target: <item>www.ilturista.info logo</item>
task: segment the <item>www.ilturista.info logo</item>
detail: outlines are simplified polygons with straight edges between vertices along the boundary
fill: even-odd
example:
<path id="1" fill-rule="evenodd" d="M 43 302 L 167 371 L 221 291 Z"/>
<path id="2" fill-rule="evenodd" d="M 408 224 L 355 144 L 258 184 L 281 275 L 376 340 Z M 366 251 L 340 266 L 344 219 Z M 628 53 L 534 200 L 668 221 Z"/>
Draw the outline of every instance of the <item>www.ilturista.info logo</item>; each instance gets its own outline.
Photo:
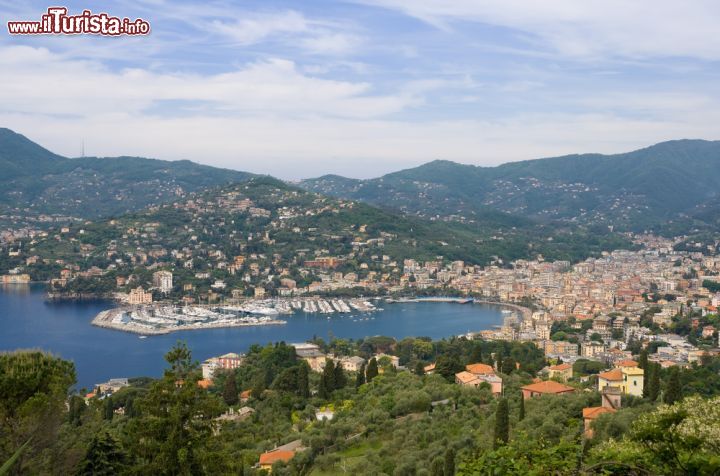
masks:
<path id="1" fill-rule="evenodd" d="M 80 15 L 68 15 L 67 7 L 51 7 L 47 9 L 47 14 L 43 14 L 40 21 L 7 21 L 8 32 L 13 35 L 31 35 L 48 34 L 61 35 L 66 34 L 71 35 L 88 34 L 112 36 L 131 35 L 146 35 L 150 33 L 150 23 L 140 18 L 133 20 L 111 16 L 106 13 L 93 13 L 89 10 L 84 10 Z"/>

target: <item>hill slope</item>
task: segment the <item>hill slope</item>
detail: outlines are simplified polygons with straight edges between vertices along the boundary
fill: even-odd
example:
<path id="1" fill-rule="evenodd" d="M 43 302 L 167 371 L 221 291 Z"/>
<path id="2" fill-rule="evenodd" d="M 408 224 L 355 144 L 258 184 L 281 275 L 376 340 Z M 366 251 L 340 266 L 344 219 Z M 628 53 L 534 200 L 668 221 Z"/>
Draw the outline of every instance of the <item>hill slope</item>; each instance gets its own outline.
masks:
<path id="1" fill-rule="evenodd" d="M 135 266 L 168 265 L 187 270 L 192 275 L 197 271 L 216 270 L 219 277 L 234 285 L 245 286 L 240 275 L 226 273 L 219 263 L 238 255 L 262 255 L 263 267 L 259 270 L 293 268 L 315 256 L 341 256 L 347 259 L 347 270 L 366 274 L 370 271 L 386 272 L 389 267 L 400 273 L 404 259 L 434 260 L 441 256 L 446 260 L 462 260 L 469 264 L 505 263 L 520 258 L 535 258 L 539 253 L 549 259 L 579 260 L 591 255 L 598 256 L 602 251 L 633 246 L 622 237 L 606 232 L 596 232 L 569 226 L 567 230 L 533 224 L 513 228 L 483 227 L 455 222 L 441 223 L 389 212 L 364 203 L 327 197 L 306 191 L 269 177 L 256 177 L 244 182 L 206 190 L 175 201 L 111 219 L 72 225 L 62 233 L 56 226 L 30 239 L 13 244 L 14 249 L 23 250 L 19 257 L 0 252 L 0 275 L 12 270 L 29 273 L 34 279 L 43 280 L 56 277 L 61 268 L 57 260 L 83 270 L 92 267 L 115 271 L 132 270 Z M 37 257 L 34 264 L 28 265 L 25 260 L 31 256 Z"/>
<path id="2" fill-rule="evenodd" d="M 118 214 L 141 209 L 149 205 L 166 202 L 190 192 L 194 192 L 204 188 L 245 180 L 252 176 L 248 173 L 210 167 L 187 161 L 174 162 L 134 157 L 100 158 L 95 157 L 67 158 L 53 153 L 26 138 L 8 129 L 0 129 L 0 200 L 0 215 L 5 215 L 5 221 L 13 221 L 9 216 L 15 216 L 17 221 L 37 219 L 40 215 L 57 215 L 81 218 L 94 218 Z"/>
<path id="3" fill-rule="evenodd" d="M 683 227 L 708 225 L 707 216 L 714 217 L 720 193 L 716 181 L 720 174 L 720 141 L 679 140 L 661 143 L 638 151 L 615 155 L 585 154 L 510 163 L 495 167 L 480 167 L 444 161 L 436 161 L 371 180 L 355 180 L 334 176 L 328 176 L 302 181 L 302 186 L 313 191 L 366 201 L 421 215 L 453 216 L 466 220 L 487 214 L 489 209 L 541 220 L 611 225 L 624 230 L 667 229 L 679 221 Z"/>

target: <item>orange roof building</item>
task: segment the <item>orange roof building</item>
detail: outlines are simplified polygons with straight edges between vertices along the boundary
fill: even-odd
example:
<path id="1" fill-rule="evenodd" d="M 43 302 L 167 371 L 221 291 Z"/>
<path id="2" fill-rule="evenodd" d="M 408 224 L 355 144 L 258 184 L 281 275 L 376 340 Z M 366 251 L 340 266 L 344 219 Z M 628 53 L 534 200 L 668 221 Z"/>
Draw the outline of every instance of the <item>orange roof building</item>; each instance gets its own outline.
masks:
<path id="1" fill-rule="evenodd" d="M 621 369 L 617 368 L 609 371 L 599 373 L 598 376 L 599 379 L 603 379 L 609 382 L 623 381 L 623 374 Z"/>
<path id="2" fill-rule="evenodd" d="M 573 376 L 573 368 L 571 364 L 567 363 L 563 363 L 561 364 L 548 367 L 549 378 L 557 378 L 563 381 L 566 381 Z"/>
<path id="3" fill-rule="evenodd" d="M 598 390 L 602 392 L 604 388 L 613 387 L 620 389 L 622 393 L 628 395 L 642 396 L 644 384 L 644 370 L 638 367 L 636 361 L 621 361 L 617 367 L 609 371 L 598 373 Z"/>
<path id="4" fill-rule="evenodd" d="M 479 380 L 477 376 L 467 371 L 463 371 L 455 374 L 456 383 L 463 385 L 472 385 L 478 382 L 479 386 Z"/>
<path id="5" fill-rule="evenodd" d="M 638 367 L 639 365 L 637 361 L 626 359 L 628 360 L 623 360 L 617 363 L 616 366 L 621 368 L 626 367 L 628 368 L 633 367 Z"/>
<path id="6" fill-rule="evenodd" d="M 295 451 L 287 450 L 275 450 L 261 454 L 259 459 L 258 466 L 262 469 L 266 470 L 271 471 L 272 465 L 276 462 L 281 461 L 286 463 L 292 459 L 295 455 Z"/>
<path id="7" fill-rule="evenodd" d="M 546 394 L 563 394 L 575 392 L 575 388 L 550 380 L 527 385 L 522 387 L 523 397 L 525 399 L 536 397 Z"/>
<path id="8" fill-rule="evenodd" d="M 455 382 L 456 384 L 468 387 L 478 387 L 483 383 L 488 383 L 493 394 L 497 396 L 502 394 L 502 390 L 503 382 L 501 378 L 493 373 L 487 374 L 475 374 L 467 371 L 463 371 L 455 374 Z"/>
<path id="9" fill-rule="evenodd" d="M 568 363 L 557 364 L 559 365 L 550 366 L 549 369 L 552 370 L 557 371 L 561 371 L 565 370 L 572 369 L 572 365 Z"/>
<path id="10" fill-rule="evenodd" d="M 481 363 L 477 363 L 471 364 L 466 365 L 466 371 L 472 374 L 479 375 L 483 375 L 494 374 L 495 372 L 493 367 L 489 365 Z"/>
<path id="11" fill-rule="evenodd" d="M 586 438 L 592 438 L 593 434 L 593 430 L 592 425 L 595 420 L 601 415 L 605 413 L 614 413 L 617 411 L 615 409 L 602 406 L 598 407 L 589 407 L 583 408 L 584 434 Z"/>

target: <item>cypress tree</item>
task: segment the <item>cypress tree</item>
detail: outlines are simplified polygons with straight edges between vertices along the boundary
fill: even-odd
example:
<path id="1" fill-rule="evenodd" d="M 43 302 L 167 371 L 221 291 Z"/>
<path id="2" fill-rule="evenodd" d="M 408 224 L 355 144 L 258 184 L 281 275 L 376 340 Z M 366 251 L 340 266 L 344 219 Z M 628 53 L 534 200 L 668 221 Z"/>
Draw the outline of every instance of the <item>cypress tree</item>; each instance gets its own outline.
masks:
<path id="1" fill-rule="evenodd" d="M 473 348 L 470 358 L 470 362 L 473 363 L 482 363 L 483 361 L 483 355 L 482 348 L 480 344 L 476 344 Z"/>
<path id="2" fill-rule="evenodd" d="M 81 422 L 81 418 L 87 406 L 82 398 L 76 395 L 70 397 L 68 404 L 68 419 L 71 425 L 76 426 L 80 426 Z"/>
<path id="3" fill-rule="evenodd" d="M 649 375 L 648 378 L 648 389 L 647 396 L 649 400 L 653 402 L 657 400 L 660 392 L 660 369 L 658 364 L 649 363 L 648 366 Z"/>
<path id="4" fill-rule="evenodd" d="M 432 460 L 430 468 L 430 476 L 444 476 L 444 462 L 441 457 L 437 457 Z"/>
<path id="5" fill-rule="evenodd" d="M 515 362 L 513 358 L 512 357 L 508 357 L 503 360 L 502 367 L 501 371 L 506 374 L 508 374 L 512 373 L 515 369 Z"/>
<path id="6" fill-rule="evenodd" d="M 444 476 L 455 476 L 455 450 L 451 447 L 446 450 L 444 457 Z"/>
<path id="7" fill-rule="evenodd" d="M 223 390 L 223 398 L 225 402 L 228 406 L 236 405 L 239 400 L 238 395 L 238 391 L 236 381 L 235 373 L 233 370 L 226 378 Z"/>
<path id="8" fill-rule="evenodd" d="M 415 366 L 415 374 L 419 376 L 423 376 L 425 372 L 423 363 L 420 361 L 418 361 Z"/>
<path id="9" fill-rule="evenodd" d="M 366 367 L 364 363 L 363 363 L 356 376 L 356 380 L 355 387 L 358 388 L 364 384 L 365 382 L 365 377 Z"/>
<path id="10" fill-rule="evenodd" d="M 496 449 L 506 444 L 509 439 L 509 406 L 506 398 L 501 398 L 498 403 L 496 410 L 494 436 L 494 448 Z"/>
<path id="11" fill-rule="evenodd" d="M 497 364 L 496 368 L 498 371 L 502 371 L 503 365 L 503 357 L 501 353 L 501 350 L 499 350 L 496 354 L 496 364 Z"/>
<path id="12" fill-rule="evenodd" d="M 366 380 L 369 384 L 379 373 L 378 368 L 377 361 L 374 356 L 370 361 L 367 367 L 366 374 Z"/>
<path id="13" fill-rule="evenodd" d="M 132 418 L 136 417 L 139 415 L 139 411 L 137 410 L 135 405 L 134 402 L 134 398 L 129 398 L 126 400 L 125 407 L 125 416 Z"/>
<path id="14" fill-rule="evenodd" d="M 103 403 L 103 418 L 106 420 L 112 420 L 114 414 L 114 410 L 112 400 L 110 397 L 106 397 Z"/>
<path id="15" fill-rule="evenodd" d="M 328 399 L 330 393 L 327 388 L 326 378 L 325 378 L 324 374 L 322 374 L 320 379 L 318 389 L 318 396 L 322 399 Z"/>
<path id="16" fill-rule="evenodd" d="M 309 381 L 309 368 L 306 362 L 302 361 L 299 367 L 298 376 L 297 387 L 298 391 L 298 395 L 303 398 L 307 398 L 310 396 Z"/>
<path id="17" fill-rule="evenodd" d="M 334 389 L 340 389 L 344 388 L 347 384 L 347 378 L 342 365 L 339 361 L 335 366 L 334 373 Z"/>
<path id="18" fill-rule="evenodd" d="M 518 420 L 521 421 L 524 419 L 525 415 L 525 406 L 524 402 L 525 400 L 521 391 L 520 396 L 519 409 L 519 413 Z"/>
<path id="19" fill-rule="evenodd" d="M 262 395 L 266 388 L 265 379 L 264 375 L 256 375 L 252 382 L 251 387 L 251 393 L 254 398 L 259 399 L 263 396 Z"/>
<path id="20" fill-rule="evenodd" d="M 647 398 L 649 390 L 649 378 L 648 357 L 648 353 L 646 349 L 643 349 L 640 353 L 638 360 L 638 367 L 644 370 L 643 381 L 643 397 Z"/>
<path id="21" fill-rule="evenodd" d="M 326 362 L 321 379 L 324 383 L 325 390 L 327 394 L 327 398 L 334 391 L 336 387 L 335 380 L 335 365 L 333 359 L 328 359 Z"/>
<path id="22" fill-rule="evenodd" d="M 679 369 L 676 367 L 672 367 L 670 370 L 670 375 L 669 375 L 664 396 L 664 402 L 671 405 L 678 401 L 682 399 L 682 389 L 681 385 Z"/>
<path id="23" fill-rule="evenodd" d="M 78 470 L 76 474 L 84 476 L 97 475 L 111 475 L 123 473 L 126 468 L 127 457 L 116 440 L 106 430 L 93 437 L 88 447 L 85 457 L 81 462 Z"/>

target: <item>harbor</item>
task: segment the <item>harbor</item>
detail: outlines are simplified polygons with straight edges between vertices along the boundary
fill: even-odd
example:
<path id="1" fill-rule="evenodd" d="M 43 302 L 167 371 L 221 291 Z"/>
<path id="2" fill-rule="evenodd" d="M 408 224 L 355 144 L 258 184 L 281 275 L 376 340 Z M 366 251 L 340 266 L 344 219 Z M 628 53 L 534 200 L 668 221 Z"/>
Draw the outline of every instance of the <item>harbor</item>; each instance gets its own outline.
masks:
<path id="1" fill-rule="evenodd" d="M 161 335 L 176 331 L 209 329 L 216 328 L 272 325 L 281 325 L 287 322 L 267 316 L 245 316 L 238 314 L 217 312 L 200 307 L 191 306 L 180 308 L 168 306 L 145 306 L 137 308 L 118 308 L 102 311 L 91 321 L 94 326 L 139 334 L 144 336 L 151 335 Z"/>
<path id="2" fill-rule="evenodd" d="M 335 313 L 348 314 L 355 312 L 368 313 L 378 309 L 369 301 L 361 299 L 335 299 L 306 298 L 296 299 L 251 300 L 240 304 L 199 305 L 179 306 L 159 303 L 146 305 L 121 307 L 102 311 L 91 321 L 94 326 L 139 334 L 143 336 L 168 334 L 169 332 L 217 328 L 275 325 L 287 324 L 285 320 L 279 319 L 280 315 L 288 316 L 295 313 L 320 314 L 331 314 Z"/>

